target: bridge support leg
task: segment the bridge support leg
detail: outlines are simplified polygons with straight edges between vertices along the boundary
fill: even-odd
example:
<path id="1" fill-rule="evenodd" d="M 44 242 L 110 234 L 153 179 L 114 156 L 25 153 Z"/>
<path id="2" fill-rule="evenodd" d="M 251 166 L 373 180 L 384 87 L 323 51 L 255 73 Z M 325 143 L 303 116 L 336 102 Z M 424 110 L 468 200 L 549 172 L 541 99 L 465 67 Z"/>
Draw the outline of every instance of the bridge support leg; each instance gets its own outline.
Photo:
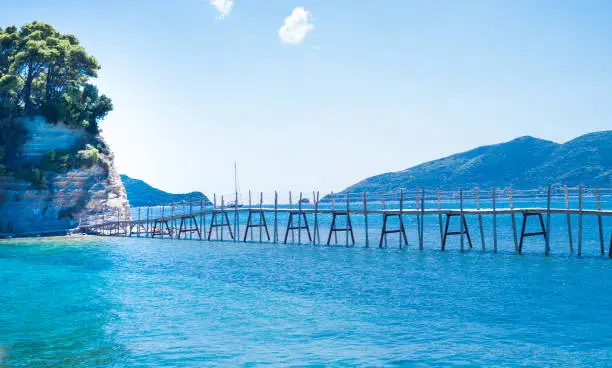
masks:
<path id="1" fill-rule="evenodd" d="M 525 237 L 536 236 L 543 235 L 545 242 L 548 237 L 544 223 L 542 214 L 538 213 L 523 213 L 523 219 L 521 231 L 520 240 L 518 248 L 518 253 L 522 255 L 523 242 Z M 528 217 L 532 216 L 538 216 L 541 229 L 541 231 L 535 232 L 526 232 L 526 225 Z"/>
<path id="2" fill-rule="evenodd" d="M 401 214 L 393 214 L 383 213 L 383 227 L 381 233 L 379 244 L 379 248 L 383 248 L 383 242 L 387 234 L 396 233 L 400 233 L 400 240 L 399 247 L 402 248 L 402 239 L 405 245 L 408 245 L 408 242 L 403 221 Z M 387 228 L 387 222 L 389 217 L 397 216 L 399 220 L 399 229 L 395 229 L 389 230 Z"/>
<path id="3" fill-rule="evenodd" d="M 196 232 L 200 240 L 202 239 L 199 227 L 195 218 L 193 215 L 187 215 L 189 216 L 185 216 L 181 217 L 181 220 L 179 228 L 177 239 L 181 239 L 181 234 L 186 233 L 191 233 Z M 187 221 L 189 221 L 190 222 L 189 227 L 187 227 Z"/>
<path id="4" fill-rule="evenodd" d="M 221 232 L 225 227 L 229 231 L 230 237 L 232 241 L 234 239 L 234 235 L 232 231 L 231 226 L 227 212 L 223 210 L 219 211 L 213 211 L 211 221 L 210 228 L 209 226 L 208 240 L 210 240 L 212 234 L 213 228 L 221 228 Z M 217 216 L 220 215 L 221 219 L 221 223 L 218 223 Z M 219 240 L 221 239 L 216 239 Z"/>
<path id="5" fill-rule="evenodd" d="M 262 210 L 257 210 L 253 211 L 249 211 L 249 213 L 245 232 L 243 241 L 246 242 L 247 240 L 247 236 L 250 230 L 252 233 L 252 228 L 262 227 L 266 230 L 265 231 L 267 238 L 267 240 L 270 241 L 270 237 L 264 213 Z M 253 216 L 252 215 L 258 213 L 260 218 L 259 223 L 253 224 L 252 222 Z"/>
<path id="6" fill-rule="evenodd" d="M 301 232 L 302 229 L 306 230 L 310 242 L 312 242 L 312 238 L 310 233 L 307 219 L 305 213 L 300 211 L 296 211 L 294 212 L 290 212 L 289 217 L 288 223 L 284 240 L 284 244 L 287 244 L 287 242 L 289 231 L 297 230 Z M 299 219 L 304 219 L 304 224 L 299 223 L 297 227 L 293 225 L 294 221 L 294 215 L 297 215 Z"/>
<path id="7" fill-rule="evenodd" d="M 452 214 L 450 213 L 446 215 L 445 229 L 442 240 L 442 246 L 441 248 L 443 252 L 445 249 L 447 238 L 450 235 L 458 235 L 465 234 L 468 240 L 469 248 L 472 248 L 472 243 L 467 224 L 465 217 L 458 214 Z M 463 221 L 463 231 L 449 231 L 450 221 L 451 217 L 460 217 L 460 221 Z"/>
<path id="8" fill-rule="evenodd" d="M 349 213 L 344 211 L 339 211 L 337 212 L 333 212 L 332 223 L 328 236 L 327 245 L 330 245 L 331 239 L 332 234 L 339 232 L 349 232 L 353 246 L 355 242 L 352 225 Z M 340 228 L 336 227 L 336 221 L 338 216 L 346 216 L 346 228 Z M 350 244 L 346 244 L 347 246 Z"/>
<path id="9" fill-rule="evenodd" d="M 164 235 L 164 225 L 166 229 L 166 233 L 171 239 L 173 236 L 170 227 L 167 220 L 163 220 L 159 219 L 154 221 L 154 223 L 153 227 L 151 231 L 151 238 L 153 238 L 157 235 L 162 236 Z M 159 224 L 159 229 L 158 227 Z"/>

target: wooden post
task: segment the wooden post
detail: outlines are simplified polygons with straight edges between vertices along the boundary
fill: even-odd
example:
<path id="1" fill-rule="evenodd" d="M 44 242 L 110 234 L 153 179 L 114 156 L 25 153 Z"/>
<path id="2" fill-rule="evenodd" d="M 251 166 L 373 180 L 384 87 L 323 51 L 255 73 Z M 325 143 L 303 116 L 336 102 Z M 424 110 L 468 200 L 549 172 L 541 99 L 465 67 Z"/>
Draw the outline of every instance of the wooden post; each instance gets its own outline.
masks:
<path id="1" fill-rule="evenodd" d="M 415 208 L 417 215 L 416 214 L 417 224 L 417 233 L 419 244 L 420 247 L 421 231 L 421 219 L 419 211 L 419 189 L 420 188 L 416 187 L 415 192 Z M 401 238 L 401 233 L 400 236 Z"/>
<path id="2" fill-rule="evenodd" d="M 399 205 L 400 215 L 399 214 L 400 221 L 400 225 L 403 219 L 403 189 L 400 189 L 400 194 Z M 402 234 L 400 231 L 398 234 L 399 247 L 401 248 L 402 246 Z M 418 214 L 417 216 L 417 225 L 418 223 Z"/>
<path id="3" fill-rule="evenodd" d="M 172 207 L 171 211 L 172 217 L 172 222 L 173 226 L 172 231 L 173 235 L 175 235 L 176 225 L 176 218 L 175 220 L 176 210 L 175 203 L 172 203 Z"/>
<path id="4" fill-rule="evenodd" d="M 509 198 L 511 214 L 512 226 L 514 245 L 515 243 L 515 250 L 518 251 L 518 244 L 516 230 L 516 223 L 514 210 L 513 201 L 512 187 L 509 187 Z"/>
<path id="5" fill-rule="evenodd" d="M 597 216 L 598 221 L 598 225 L 600 244 L 600 248 L 602 256 L 605 253 L 604 238 L 602 222 L 601 209 L 600 195 L 599 191 L 599 187 L 595 187 L 596 195 L 596 199 L 598 215 Z"/>
<path id="6" fill-rule="evenodd" d="M 278 193 L 276 190 L 274 193 L 274 242 L 277 243 L 278 241 Z"/>
<path id="7" fill-rule="evenodd" d="M 420 237 L 419 241 L 420 241 L 419 245 L 421 250 L 423 249 L 424 245 L 424 226 L 425 206 L 425 193 L 424 189 L 422 189 L 421 194 L 421 207 L 420 205 L 421 213 L 421 224 Z"/>
<path id="8" fill-rule="evenodd" d="M 204 234 L 203 239 L 206 240 L 207 238 L 206 233 L 207 235 L 206 228 L 207 221 L 206 218 L 206 207 L 207 205 L 205 201 L 203 208 L 202 209 L 203 213 L 202 214 L 202 223 L 203 223 L 201 228 L 202 230 L 202 234 Z"/>
<path id="9" fill-rule="evenodd" d="M 314 217 L 313 239 L 312 240 L 313 245 L 317 244 L 318 235 L 319 231 L 318 230 L 318 192 L 313 191 Z"/>
<path id="10" fill-rule="evenodd" d="M 289 203 L 290 215 L 289 213 L 290 218 L 291 218 L 292 202 L 292 193 L 293 192 L 289 191 Z M 291 243 L 294 243 L 294 230 L 291 230 Z M 293 227 L 292 220 L 290 223 L 291 227 Z"/>
<path id="11" fill-rule="evenodd" d="M 183 210 L 180 214 L 184 216 L 187 212 L 187 207 L 186 209 L 187 203 L 183 198 L 183 203 L 182 201 L 183 206 Z M 181 220 L 177 219 L 178 222 L 179 220 L 179 224 L 178 228 L 180 232 L 181 226 L 181 222 L 185 222 L 184 226 L 187 226 L 186 222 L 188 221 L 183 217 L 181 217 Z M 187 239 L 187 236 L 185 236 L 185 239 Z"/>
<path id="12" fill-rule="evenodd" d="M 578 223 L 579 221 L 578 228 L 578 256 L 581 256 L 582 246 L 582 232 L 583 202 L 583 188 L 582 183 L 579 187 L 579 216 Z"/>
<path id="13" fill-rule="evenodd" d="M 252 201 L 251 190 L 249 190 L 248 193 L 248 197 L 249 213 L 251 213 L 252 209 Z M 253 241 L 253 231 L 250 231 L 250 240 Z"/>
<path id="14" fill-rule="evenodd" d="M 369 241 L 368 224 L 367 203 L 367 196 L 366 192 L 362 192 L 363 212 L 364 216 L 365 232 L 365 246 L 369 248 Z"/>
<path id="15" fill-rule="evenodd" d="M 332 191 L 331 193 L 331 200 L 332 214 L 335 210 L 335 195 Z M 338 232 L 334 232 L 334 240 L 336 245 L 338 244 L 337 233 Z"/>
<path id="16" fill-rule="evenodd" d="M 193 217 L 193 209 L 192 202 L 192 198 L 190 195 L 189 200 L 189 215 L 192 220 L 189 221 L 195 221 L 195 219 Z M 190 231 L 193 229 L 190 227 L 189 235 L 189 239 L 192 240 L 193 231 Z M 191 226 L 195 225 L 192 222 Z"/>
<path id="17" fill-rule="evenodd" d="M 479 211 L 478 216 L 479 228 L 481 239 L 482 250 L 484 251 L 485 249 L 485 240 L 483 228 L 482 214 L 480 212 L 481 208 L 480 201 L 479 193 L 479 189 L 477 186 L 475 189 L 475 195 L 477 210 Z"/>
<path id="18" fill-rule="evenodd" d="M 149 236 L 150 232 L 150 208 L 148 205 L 147 209 L 147 213 L 146 218 L 147 219 L 146 224 L 147 236 Z"/>
<path id="19" fill-rule="evenodd" d="M 464 189 L 460 188 L 460 217 L 461 227 L 460 225 L 461 233 L 460 237 L 461 247 L 461 252 L 464 252 L 464 230 L 465 232 L 464 225 L 464 221 L 463 202 L 463 190 Z"/>
<path id="20" fill-rule="evenodd" d="M 301 225 L 302 213 L 302 199 L 303 195 L 302 192 L 300 192 L 298 206 L 299 215 L 298 216 L 298 244 L 301 244 L 301 231 L 302 223 Z"/>
<path id="21" fill-rule="evenodd" d="M 203 197 L 200 197 L 200 228 L 201 234 L 206 234 L 206 232 L 203 226 L 204 222 L 203 218 L 204 210 L 204 202 Z M 201 241 L 203 239 L 201 235 L 200 238 Z"/>
<path id="22" fill-rule="evenodd" d="M 385 210 L 385 193 L 384 190 L 381 194 L 381 201 L 383 213 Z M 385 233 L 384 239 L 384 243 L 385 247 L 386 247 L 388 243 L 387 241 L 387 237 Z"/>
<path id="23" fill-rule="evenodd" d="M 439 187 L 437 190 L 436 188 L 437 206 L 438 212 L 439 228 L 441 244 L 442 244 L 443 240 L 443 233 L 442 216 L 441 207 L 440 192 Z"/>
<path id="24" fill-rule="evenodd" d="M 320 225 L 321 224 L 317 223 L 317 229 L 316 231 L 317 241 L 320 245 Z M 318 191 L 316 192 L 317 200 L 316 198 L 317 204 L 317 209 L 319 204 L 320 198 L 320 192 Z"/>
<path id="25" fill-rule="evenodd" d="M 138 239 L 140 236 L 140 232 L 141 222 L 140 224 L 141 218 L 141 209 L 139 206 L 137 212 L 138 216 L 138 219 L 137 234 Z"/>
<path id="26" fill-rule="evenodd" d="M 493 228 L 494 248 L 494 253 L 497 253 L 497 226 L 496 215 L 497 217 L 496 210 L 496 189 L 495 186 L 492 190 L 492 200 L 493 220 Z"/>
<path id="27" fill-rule="evenodd" d="M 236 188 L 235 192 L 234 207 L 235 214 L 234 212 L 234 222 L 235 220 L 234 227 L 234 242 L 238 242 L 240 238 L 240 227 L 239 223 L 238 198 L 238 193 Z"/>
<path id="28" fill-rule="evenodd" d="M 214 193 L 213 198 L 214 198 L 213 209 L 213 218 L 211 221 L 211 225 L 212 225 L 214 221 L 215 236 L 215 240 L 218 240 L 219 238 L 219 233 L 218 226 L 216 226 L 218 223 L 217 215 L 218 214 L 214 213 L 217 209 L 217 200 L 216 193 Z"/>
<path id="29" fill-rule="evenodd" d="M 549 255 L 550 251 L 550 233 L 551 211 L 551 201 L 552 189 L 551 185 L 548 185 L 547 202 L 547 211 L 546 228 L 545 233 L 546 231 L 545 242 L 545 255 Z"/>
<path id="30" fill-rule="evenodd" d="M 260 192 L 260 199 L 259 206 L 260 216 L 259 225 L 263 224 L 264 222 L 263 203 L 263 192 Z M 262 240 L 262 228 L 263 227 L 259 226 L 259 241 L 261 244 Z M 266 226 L 266 230 L 267 232 L 267 228 Z M 268 236 L 268 240 L 269 242 L 269 238 Z"/>
<path id="31" fill-rule="evenodd" d="M 567 186 L 564 186 L 565 205 L 566 207 L 566 217 L 568 233 L 569 245 L 570 254 L 573 253 L 573 241 L 571 227 L 571 216 L 569 212 L 569 203 L 568 190 Z"/>
<path id="32" fill-rule="evenodd" d="M 347 248 L 349 245 L 349 230 L 348 232 L 349 227 L 350 205 L 350 192 L 347 191 L 346 194 L 347 198 L 346 202 L 347 200 L 346 206 L 347 204 L 347 211 L 345 228 L 347 229 L 345 232 L 345 243 Z"/>
<path id="33" fill-rule="evenodd" d="M 221 198 L 221 209 L 224 214 L 225 214 L 225 207 L 224 200 L 224 196 L 222 193 Z M 224 239 L 224 228 L 226 227 L 222 227 L 221 230 L 221 241 L 225 240 Z"/>
<path id="34" fill-rule="evenodd" d="M 161 214 L 161 218 L 164 218 L 164 205 L 162 205 Z M 164 236 L 163 231 L 163 227 L 160 229 L 162 230 L 161 233 L 161 238 L 163 239 Z M 168 228 L 167 231 L 170 231 Z"/>

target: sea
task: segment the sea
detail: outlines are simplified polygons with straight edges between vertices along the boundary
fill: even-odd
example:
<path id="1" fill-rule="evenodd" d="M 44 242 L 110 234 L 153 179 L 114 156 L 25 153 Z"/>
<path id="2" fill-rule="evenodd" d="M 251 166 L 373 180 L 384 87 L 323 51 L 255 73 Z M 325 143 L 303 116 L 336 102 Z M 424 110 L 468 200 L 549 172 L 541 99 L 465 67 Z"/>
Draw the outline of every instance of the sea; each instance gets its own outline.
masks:
<path id="1" fill-rule="evenodd" d="M 485 217 L 481 238 L 477 216 L 468 217 L 473 247 L 461 251 L 459 236 L 450 237 L 446 252 L 441 252 L 438 216 L 425 218 L 422 250 L 419 246 L 415 215 L 404 218 L 409 244 L 399 247 L 397 234 L 390 236 L 383 248 L 379 248 L 380 217 L 369 217 L 369 247 L 365 246 L 364 219 L 354 218 L 357 245 L 348 246 L 343 232 L 327 246 L 329 215 L 320 216 L 320 242 L 310 243 L 305 232 L 282 245 L 287 218 L 276 219 L 279 243 L 259 241 L 259 229 L 246 242 L 223 241 L 200 241 L 193 232 L 190 240 L 84 236 L 0 240 L 0 367 L 189 367 L 212 366 L 424 366 L 569 366 L 606 367 L 612 365 L 612 260 L 607 257 L 611 226 L 610 219 L 603 219 L 606 255 L 602 255 L 597 219 L 592 216 L 583 216 L 582 255 L 578 257 L 578 216 L 571 217 L 573 250 L 570 254 L 566 215 L 551 216 L 550 256 L 544 256 L 545 242 L 539 235 L 527 238 L 522 256 L 515 252 L 510 216 L 498 216 L 498 250 L 494 253 L 491 218 Z M 538 219 L 529 219 L 529 230 L 538 230 Z M 272 238 L 275 220 L 267 213 Z M 241 241 L 246 218 L 241 218 Z M 520 230 L 522 216 L 515 219 Z"/>

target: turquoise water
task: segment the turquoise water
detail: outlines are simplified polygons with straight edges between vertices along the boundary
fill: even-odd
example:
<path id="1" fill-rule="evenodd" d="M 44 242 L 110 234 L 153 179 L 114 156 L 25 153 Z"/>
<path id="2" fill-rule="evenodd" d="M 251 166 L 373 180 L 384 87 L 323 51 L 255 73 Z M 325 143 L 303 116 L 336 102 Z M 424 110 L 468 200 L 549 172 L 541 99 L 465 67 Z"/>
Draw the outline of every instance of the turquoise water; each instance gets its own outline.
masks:
<path id="1" fill-rule="evenodd" d="M 602 366 L 612 365 L 612 282 L 612 263 L 607 258 L 501 254 L 473 251 L 462 254 L 456 250 L 443 253 L 427 245 L 423 252 L 412 246 L 406 249 L 353 248 L 300 245 L 251 244 L 91 237 L 62 239 L 33 239 L 0 241 L 0 366 L 154 366 L 251 365 L 269 363 L 276 365 L 330 365 L 334 366 L 525 365 Z"/>

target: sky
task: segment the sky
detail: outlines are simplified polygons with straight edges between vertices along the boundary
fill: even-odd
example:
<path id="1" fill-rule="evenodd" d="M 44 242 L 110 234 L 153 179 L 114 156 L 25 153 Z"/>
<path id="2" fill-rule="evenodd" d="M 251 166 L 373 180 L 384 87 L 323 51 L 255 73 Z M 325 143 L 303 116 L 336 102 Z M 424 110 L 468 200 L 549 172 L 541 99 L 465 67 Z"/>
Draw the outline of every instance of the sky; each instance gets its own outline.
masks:
<path id="1" fill-rule="evenodd" d="M 241 191 L 338 191 L 369 176 L 401 169 L 483 145 L 497 143 L 528 135 L 561 143 L 588 132 L 612 129 L 612 2 L 593 0 L 440 1 L 270 0 L 89 0 L 0 0 L 0 27 L 40 20 L 54 25 L 60 32 L 74 34 L 103 67 L 94 83 L 113 100 L 114 109 L 101 124 L 104 137 L 110 145 L 119 171 L 169 192 L 202 191 L 207 194 L 234 192 L 234 162 L 237 162 Z"/>

